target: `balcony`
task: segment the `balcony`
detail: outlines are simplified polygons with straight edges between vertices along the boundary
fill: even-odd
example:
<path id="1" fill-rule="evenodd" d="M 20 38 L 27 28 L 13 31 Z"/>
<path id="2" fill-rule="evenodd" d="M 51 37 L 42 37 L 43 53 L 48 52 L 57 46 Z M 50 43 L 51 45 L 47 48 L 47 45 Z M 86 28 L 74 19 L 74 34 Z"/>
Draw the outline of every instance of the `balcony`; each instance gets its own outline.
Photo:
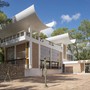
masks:
<path id="1" fill-rule="evenodd" d="M 20 32 L 14 35 L 7 37 L 3 38 L 1 41 L 1 47 L 5 47 L 10 45 L 14 45 L 21 42 L 23 43 L 27 41 L 30 41 L 30 32 L 26 31 L 27 32 L 23 31 L 21 32 Z M 58 50 L 62 51 L 60 50 L 62 50 L 61 46 L 55 44 L 51 42 L 44 39 L 34 38 L 33 37 L 31 38 L 33 42 L 40 44 L 44 46 Z"/>
<path id="2" fill-rule="evenodd" d="M 19 42 L 22 41 L 22 42 L 27 41 L 27 40 L 30 36 L 30 33 L 28 32 L 20 32 L 16 34 L 5 38 L 1 40 L 1 47 L 2 47 L 14 44 Z"/>

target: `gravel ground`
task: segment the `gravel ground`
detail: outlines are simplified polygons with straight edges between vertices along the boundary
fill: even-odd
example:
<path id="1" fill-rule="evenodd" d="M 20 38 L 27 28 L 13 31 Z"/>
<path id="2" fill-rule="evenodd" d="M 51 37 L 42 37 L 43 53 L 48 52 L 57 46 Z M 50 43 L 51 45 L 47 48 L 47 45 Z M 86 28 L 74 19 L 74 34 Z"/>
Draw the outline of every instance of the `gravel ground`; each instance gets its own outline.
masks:
<path id="1" fill-rule="evenodd" d="M 44 77 L 31 77 L 19 79 L 8 81 L 5 82 L 1 81 L 0 82 L 0 90 L 90 90 L 90 74 L 54 74 L 56 75 L 48 76 L 47 77 L 47 83 L 48 87 L 45 87 L 44 82 Z"/>

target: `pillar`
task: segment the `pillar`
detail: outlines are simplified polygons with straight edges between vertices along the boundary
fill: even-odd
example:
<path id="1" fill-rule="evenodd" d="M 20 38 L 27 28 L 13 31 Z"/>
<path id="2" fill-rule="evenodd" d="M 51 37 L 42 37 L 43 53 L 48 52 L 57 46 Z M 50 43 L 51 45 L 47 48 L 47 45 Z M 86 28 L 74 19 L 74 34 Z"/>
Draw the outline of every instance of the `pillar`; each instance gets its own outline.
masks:
<path id="1" fill-rule="evenodd" d="M 29 69 L 32 68 L 32 31 L 30 27 L 29 26 L 28 31 L 30 31 L 30 35 L 29 46 Z"/>

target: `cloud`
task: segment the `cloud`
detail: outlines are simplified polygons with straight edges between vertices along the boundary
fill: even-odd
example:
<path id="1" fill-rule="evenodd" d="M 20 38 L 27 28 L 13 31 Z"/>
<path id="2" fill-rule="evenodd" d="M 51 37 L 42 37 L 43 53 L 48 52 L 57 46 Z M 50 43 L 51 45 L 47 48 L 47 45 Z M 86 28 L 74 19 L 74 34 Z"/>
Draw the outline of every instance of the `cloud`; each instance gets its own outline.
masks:
<path id="1" fill-rule="evenodd" d="M 74 20 L 76 20 L 80 18 L 81 14 L 79 13 L 78 13 L 72 16 L 73 21 Z"/>
<path id="2" fill-rule="evenodd" d="M 62 22 L 69 22 L 73 19 L 68 15 L 63 15 L 61 16 Z"/>
<path id="3" fill-rule="evenodd" d="M 56 26 L 57 24 L 57 22 L 55 21 L 53 21 L 45 25 L 51 28 Z"/>
<path id="4" fill-rule="evenodd" d="M 67 22 L 67 23 L 72 21 L 73 20 L 78 20 L 80 18 L 81 14 L 79 13 L 74 14 L 76 15 L 72 15 L 70 18 L 70 15 L 62 15 L 61 18 L 62 22 L 61 20 L 62 24 L 63 22 Z"/>

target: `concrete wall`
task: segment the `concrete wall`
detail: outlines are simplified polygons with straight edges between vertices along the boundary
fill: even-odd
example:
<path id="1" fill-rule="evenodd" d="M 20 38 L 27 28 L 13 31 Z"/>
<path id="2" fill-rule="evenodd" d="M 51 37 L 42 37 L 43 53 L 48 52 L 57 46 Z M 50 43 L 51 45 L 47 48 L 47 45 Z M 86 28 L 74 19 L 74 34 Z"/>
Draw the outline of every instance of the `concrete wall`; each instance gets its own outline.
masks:
<path id="1" fill-rule="evenodd" d="M 75 63 L 77 64 L 66 64 L 65 67 L 65 72 L 68 73 L 81 73 L 82 72 L 81 67 L 83 70 L 83 65 L 82 68 L 80 63 Z"/>

